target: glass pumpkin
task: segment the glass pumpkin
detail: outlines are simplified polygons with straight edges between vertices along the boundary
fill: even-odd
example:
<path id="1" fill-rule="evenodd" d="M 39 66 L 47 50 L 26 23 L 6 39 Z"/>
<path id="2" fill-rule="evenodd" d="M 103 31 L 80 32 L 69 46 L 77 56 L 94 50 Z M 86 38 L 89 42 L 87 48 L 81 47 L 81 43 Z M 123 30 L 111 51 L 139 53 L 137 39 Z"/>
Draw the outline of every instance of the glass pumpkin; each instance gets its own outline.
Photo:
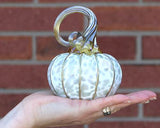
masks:
<path id="1" fill-rule="evenodd" d="M 70 52 L 61 54 L 56 56 L 51 62 L 48 68 L 48 81 L 51 88 L 54 94 L 58 96 L 65 97 L 73 99 L 83 99 L 90 100 L 107 96 L 114 95 L 119 87 L 122 77 L 122 73 L 121 68 L 118 62 L 115 58 L 110 55 L 103 53 L 101 53 L 99 49 L 96 41 L 96 37 L 97 23 L 96 17 L 93 12 L 89 9 L 84 7 L 78 6 L 73 6 L 63 11 L 57 18 L 54 25 L 54 30 L 55 36 L 58 42 L 63 45 L 71 48 Z M 59 34 L 59 30 L 60 24 L 67 15 L 76 12 L 82 13 L 89 18 L 89 24 L 87 28 L 83 34 L 76 32 L 71 33 L 68 39 L 68 42 L 62 39 Z"/>

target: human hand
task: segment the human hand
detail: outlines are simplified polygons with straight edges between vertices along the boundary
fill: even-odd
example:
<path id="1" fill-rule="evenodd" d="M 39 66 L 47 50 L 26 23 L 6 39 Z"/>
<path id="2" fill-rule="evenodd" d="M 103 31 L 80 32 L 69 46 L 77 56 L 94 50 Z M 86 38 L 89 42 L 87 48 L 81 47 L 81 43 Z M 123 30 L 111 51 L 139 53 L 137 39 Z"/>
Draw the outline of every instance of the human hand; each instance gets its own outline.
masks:
<path id="1" fill-rule="evenodd" d="M 94 100 L 73 100 L 56 96 L 55 96 L 49 91 L 42 91 L 44 92 L 39 92 L 32 94 L 28 96 L 3 118 L 0 123 L 0 126 L 4 128 L 39 128 L 52 127 L 65 126 L 76 125 L 87 124 L 92 122 L 99 118 L 103 117 L 102 109 L 108 107 L 112 108 L 111 109 L 112 113 L 114 113 L 119 110 L 133 104 L 139 103 L 143 103 L 149 100 L 153 100 L 156 99 L 156 95 L 154 92 L 148 91 L 144 91 L 136 92 L 124 95 L 123 94 L 119 94 L 112 96 L 101 98 Z"/>

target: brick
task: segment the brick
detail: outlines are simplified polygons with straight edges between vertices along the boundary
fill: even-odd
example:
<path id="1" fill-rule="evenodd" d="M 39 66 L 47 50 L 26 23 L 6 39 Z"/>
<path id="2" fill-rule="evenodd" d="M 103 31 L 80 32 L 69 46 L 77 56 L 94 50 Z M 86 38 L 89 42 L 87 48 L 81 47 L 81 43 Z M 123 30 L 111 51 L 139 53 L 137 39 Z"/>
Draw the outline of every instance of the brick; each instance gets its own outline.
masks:
<path id="1" fill-rule="evenodd" d="M 160 94 L 157 94 L 157 100 L 153 101 L 150 102 L 152 103 L 146 104 L 144 106 L 144 116 L 147 117 L 160 117 L 160 108 L 159 110 L 160 102 Z"/>
<path id="2" fill-rule="evenodd" d="M 159 6 L 149 7 L 126 7 L 122 6 L 124 7 L 96 7 L 92 8 L 96 15 L 99 23 L 98 30 L 109 30 L 107 31 L 116 30 L 131 30 L 142 31 L 156 30 L 160 30 L 160 16 L 158 15 L 156 15 L 160 13 L 160 8 Z"/>
<path id="3" fill-rule="evenodd" d="M 159 23 L 160 25 L 160 16 L 156 15 L 160 12 L 160 7 L 156 6 L 157 7 L 98 7 L 92 8 L 95 13 L 97 16 L 99 23 L 99 30 L 135 30 L 139 31 L 144 30 L 160 30 Z M 11 8 L 1 8 L 0 11 L 0 16 L 1 14 L 0 21 L 1 21 L 0 28 L 1 31 L 5 30 L 6 31 L 10 31 L 14 30 L 18 31 L 23 30 L 29 31 L 27 30 L 34 31 L 50 31 L 52 30 L 52 26 L 55 20 L 55 17 L 65 8 Z M 64 24 L 65 28 L 64 30 L 75 30 L 75 28 L 79 30 L 80 30 L 83 21 L 77 19 L 78 17 L 80 17 L 76 15 L 76 20 L 77 18 L 76 22 L 74 22 L 75 17 L 73 16 L 67 20 Z M 79 23 L 77 23 L 78 20 Z M 18 17 L 16 18 L 13 17 Z"/>
<path id="4" fill-rule="evenodd" d="M 115 128 L 136 128 L 134 127 L 139 128 L 159 128 L 160 124 L 160 122 L 98 122 L 94 123 L 90 125 L 89 124 L 89 128 L 110 128 L 108 127 Z"/>
<path id="5" fill-rule="evenodd" d="M 143 42 L 143 51 L 142 49 L 143 53 L 143 58 L 146 59 L 160 59 L 160 49 L 159 51 L 160 47 L 160 42 L 159 44 L 160 40 L 160 36 L 146 36 L 142 38 Z"/>
<path id="6" fill-rule="evenodd" d="M 0 87 L 3 88 L 39 88 L 49 88 L 48 82 L 47 79 L 47 71 L 48 65 L 0 65 Z"/>
<path id="7" fill-rule="evenodd" d="M 105 37 L 98 37 L 97 40 L 99 46 L 101 51 L 104 53 L 107 53 L 113 56 L 117 59 L 124 60 L 135 59 L 136 49 L 136 38 L 134 37 L 117 37 L 107 36 Z"/>
<path id="8" fill-rule="evenodd" d="M 64 11 L 64 8 L 24 8 L 20 8 L 16 7 L 12 8 L 7 7 L 9 8 L 0 8 L 0 22 L 1 22 L 0 26 L 0 30 L 3 31 L 52 31 L 54 22 L 56 18 L 63 9 Z M 81 30 L 83 25 L 83 16 L 79 14 L 73 14 L 66 17 L 66 18 L 62 24 L 61 28 L 63 28 L 60 30 L 67 30 L 72 31 L 72 30 L 76 31 L 77 30 Z M 75 20 L 76 17 L 76 22 L 74 22 Z"/>
<path id="9" fill-rule="evenodd" d="M 0 101 L 0 117 L 3 117 L 5 115 L 14 107 L 27 95 L 25 94 L 0 94 L 0 98 L 1 96 Z"/>
<path id="10" fill-rule="evenodd" d="M 52 59 L 57 55 L 61 53 L 64 53 L 68 51 L 67 48 L 61 45 L 56 41 L 55 37 L 37 37 L 37 59 L 40 60 L 50 60 Z"/>
<path id="11" fill-rule="evenodd" d="M 120 0 L 122 1 L 116 0 L 99 0 L 98 2 L 136 2 L 139 0 Z M 66 2 L 65 0 L 39 0 L 39 2 L 45 3 L 49 3 L 54 2 L 52 3 L 59 2 Z M 68 0 L 67 2 L 78 2 L 82 2 L 82 0 Z M 96 0 L 87 0 L 84 2 L 96 2 L 98 1 Z"/>
<path id="12" fill-rule="evenodd" d="M 107 36 L 109 37 L 98 37 L 97 40 L 99 46 L 101 51 L 104 53 L 106 53 L 110 54 L 118 59 L 124 60 L 129 59 L 135 59 L 135 50 L 136 52 L 135 44 L 136 40 L 135 37 L 111 37 Z M 61 53 L 67 52 L 68 51 L 67 48 L 59 44 L 55 39 L 55 37 L 38 37 L 37 40 L 37 58 L 40 60 L 50 60 L 57 55 Z"/>
<path id="13" fill-rule="evenodd" d="M 32 41 L 31 37 L 10 37 L 4 36 L 6 37 L 1 36 L 0 39 L 0 59 L 2 60 L 17 59 L 31 59 L 32 57 Z"/>
<path id="14" fill-rule="evenodd" d="M 159 88 L 160 82 L 159 75 L 160 77 L 160 66 L 158 65 L 122 65 L 123 76 L 122 83 L 120 87 L 121 88 Z"/>
<path id="15" fill-rule="evenodd" d="M 123 109 L 122 109 L 119 111 L 110 115 L 109 117 L 137 117 L 138 115 L 138 106 L 137 105 L 133 105 L 128 107 L 127 107 Z"/>
<path id="16" fill-rule="evenodd" d="M 20 2 L 20 3 L 33 2 L 33 0 L 0 0 L 0 3 L 15 3 Z"/>

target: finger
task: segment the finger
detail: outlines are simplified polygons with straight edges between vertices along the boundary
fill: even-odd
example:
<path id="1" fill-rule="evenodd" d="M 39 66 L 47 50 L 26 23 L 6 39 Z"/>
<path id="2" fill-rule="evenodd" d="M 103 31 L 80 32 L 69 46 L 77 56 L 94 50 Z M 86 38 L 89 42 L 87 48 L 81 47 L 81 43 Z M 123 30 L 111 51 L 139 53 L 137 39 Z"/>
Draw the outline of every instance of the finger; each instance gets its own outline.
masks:
<path id="1" fill-rule="evenodd" d="M 129 100 L 128 96 L 120 94 L 118 94 L 116 95 L 103 98 L 101 98 L 94 100 L 90 101 L 88 105 L 87 104 L 87 109 L 90 110 L 91 110 L 92 114 L 94 112 L 98 112 L 102 110 L 104 108 L 108 106 L 110 106 L 118 104 L 127 102 Z"/>
<path id="2" fill-rule="evenodd" d="M 142 91 L 140 91 L 128 94 L 126 95 L 128 96 L 131 101 L 132 99 L 132 102 L 139 102 L 142 101 L 140 102 L 151 99 L 157 96 L 156 95 L 154 92 L 146 90 Z"/>
<path id="3" fill-rule="evenodd" d="M 122 102 L 122 103 L 110 106 L 111 112 L 114 113 L 122 109 L 123 108 L 127 107 L 134 104 L 146 102 L 145 101 L 156 99 L 156 94 L 154 92 L 150 91 L 146 91 L 148 90 L 144 91 L 141 91 L 128 94 L 125 96 L 128 96 L 129 100 L 126 101 L 128 102 Z M 103 117 L 103 115 L 102 110 L 100 111 L 96 114 L 94 115 L 98 117 Z"/>
<path id="4" fill-rule="evenodd" d="M 147 101 L 152 100 L 156 100 L 156 94 L 154 92 L 150 91 L 138 91 L 140 92 L 136 92 L 128 94 L 127 94 L 130 100 L 129 99 L 128 103 L 124 103 L 112 106 L 112 113 L 116 112 L 121 109 L 129 106 L 135 104 L 141 103 L 145 103 Z"/>

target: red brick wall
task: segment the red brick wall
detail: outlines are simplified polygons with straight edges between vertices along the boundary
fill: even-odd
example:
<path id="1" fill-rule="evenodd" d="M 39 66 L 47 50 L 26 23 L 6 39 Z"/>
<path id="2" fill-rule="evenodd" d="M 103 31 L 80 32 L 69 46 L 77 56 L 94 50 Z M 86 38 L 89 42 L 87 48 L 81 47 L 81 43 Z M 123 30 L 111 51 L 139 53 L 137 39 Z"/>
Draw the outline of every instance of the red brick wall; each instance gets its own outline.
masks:
<path id="1" fill-rule="evenodd" d="M 155 91 L 160 97 L 160 18 L 160 0 L 79 0 L 4 0 L 0 0 L 0 117 L 2 117 L 13 107 L 27 95 L 33 92 L 43 89 L 49 89 L 46 74 L 48 65 L 52 58 L 59 54 L 67 51 L 66 48 L 58 44 L 53 35 L 52 29 L 55 19 L 60 12 L 67 7 L 74 5 L 82 5 L 91 8 L 95 13 L 97 17 L 99 25 L 98 28 L 98 38 L 97 36 L 98 43 L 102 51 L 110 54 L 117 58 L 122 65 L 123 73 L 123 81 L 119 90 L 119 93 L 127 93 L 138 90 L 149 89 Z M 160 99 L 149 104 L 145 105 L 140 104 L 129 107 L 107 118 L 100 119 L 96 122 L 90 125 L 78 126 L 71 128 L 110 128 L 108 127 L 117 128 L 159 128 L 160 124 Z M 82 29 L 86 23 L 83 16 L 76 14 L 70 16 L 63 22 L 61 31 L 64 36 L 75 30 L 82 30 Z"/>

